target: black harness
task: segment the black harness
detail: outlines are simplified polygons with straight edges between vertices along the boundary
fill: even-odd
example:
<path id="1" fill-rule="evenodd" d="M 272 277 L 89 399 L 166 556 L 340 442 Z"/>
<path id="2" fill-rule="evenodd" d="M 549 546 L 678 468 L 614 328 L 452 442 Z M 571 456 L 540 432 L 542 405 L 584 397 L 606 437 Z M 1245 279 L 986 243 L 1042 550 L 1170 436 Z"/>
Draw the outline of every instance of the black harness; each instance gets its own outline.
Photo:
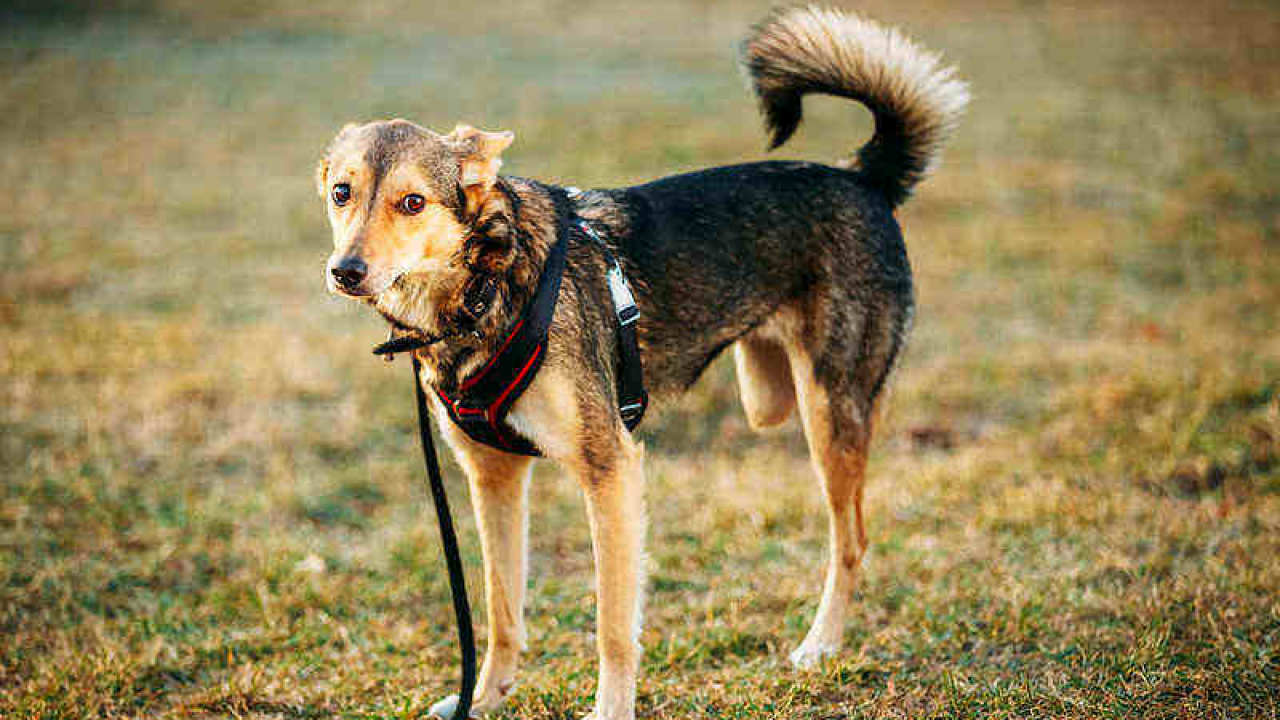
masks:
<path id="1" fill-rule="evenodd" d="M 454 423 L 475 441 L 512 453 L 535 456 L 541 455 L 535 446 L 512 429 L 505 419 L 511 407 L 532 381 L 544 359 L 548 332 L 555 308 L 566 263 L 567 239 L 562 235 L 550 250 L 538 287 L 523 314 L 488 363 L 460 384 L 457 392 L 451 396 L 438 388 L 434 389 Z"/>
<path id="2" fill-rule="evenodd" d="M 456 393 L 451 395 L 436 387 L 436 392 L 454 423 L 475 441 L 507 452 L 530 456 L 541 456 L 540 450 L 505 421 L 511 408 L 533 380 L 544 359 L 549 329 L 556 305 L 566 262 L 568 236 L 576 232 L 592 239 L 603 249 L 609 269 L 606 274 L 618 324 L 620 363 L 617 388 L 620 416 L 629 431 L 639 424 L 647 407 L 647 394 L 643 386 L 643 374 L 635 328 L 639 312 L 617 261 L 599 237 L 583 219 L 575 218 L 551 249 L 536 291 L 523 314 L 488 363 L 461 383 Z"/>
<path id="3" fill-rule="evenodd" d="M 553 317 L 565 268 L 570 234 L 588 237 L 602 249 L 608 267 L 606 275 L 617 323 L 619 361 L 617 391 L 619 414 L 627 430 L 633 430 L 642 420 L 648 401 L 636 332 L 639 311 L 619 263 L 600 237 L 584 219 L 572 218 L 551 248 L 535 293 L 493 357 L 481 368 L 463 381 L 452 395 L 438 388 L 433 388 L 452 421 L 474 441 L 511 453 L 532 456 L 543 454 L 536 446 L 510 426 L 506 419 L 510 409 L 532 382 L 544 360 L 551 321 Z M 374 352 L 395 352 L 410 348 L 396 338 Z"/>

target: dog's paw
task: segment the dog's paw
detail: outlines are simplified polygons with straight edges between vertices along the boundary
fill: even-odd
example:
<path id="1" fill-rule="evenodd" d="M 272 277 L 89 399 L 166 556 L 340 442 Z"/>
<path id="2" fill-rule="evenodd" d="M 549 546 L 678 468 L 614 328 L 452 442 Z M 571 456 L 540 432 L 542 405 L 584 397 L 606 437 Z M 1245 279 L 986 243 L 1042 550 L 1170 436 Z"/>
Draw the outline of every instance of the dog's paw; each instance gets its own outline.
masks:
<path id="1" fill-rule="evenodd" d="M 799 669 L 808 670 L 817 668 L 826 660 L 835 656 L 841 650 L 838 644 L 806 640 L 789 655 L 790 664 Z"/>
<path id="2" fill-rule="evenodd" d="M 584 720 L 616 720 L 635 720 L 634 710 L 628 713 L 611 717 L 601 714 L 599 710 L 594 710 L 581 718 Z"/>
<path id="3" fill-rule="evenodd" d="M 442 720 L 455 720 L 455 716 L 459 699 L 457 695 L 451 695 L 432 705 L 428 712 L 428 717 L 439 718 Z M 474 709 L 469 714 L 470 718 L 479 718 Z"/>

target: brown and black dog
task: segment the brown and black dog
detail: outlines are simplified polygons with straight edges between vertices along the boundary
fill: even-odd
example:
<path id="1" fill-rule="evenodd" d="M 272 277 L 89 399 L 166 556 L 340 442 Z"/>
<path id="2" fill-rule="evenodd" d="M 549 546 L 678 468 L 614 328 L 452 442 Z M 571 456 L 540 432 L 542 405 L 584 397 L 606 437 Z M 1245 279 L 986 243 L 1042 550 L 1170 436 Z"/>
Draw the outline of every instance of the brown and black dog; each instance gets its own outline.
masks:
<path id="1" fill-rule="evenodd" d="M 575 192 L 527 179 L 499 175 L 500 157 L 515 135 L 460 126 L 443 136 L 402 120 L 346 126 L 331 143 L 317 170 L 318 189 L 327 204 L 335 248 L 325 272 L 330 291 L 369 303 L 400 333 L 435 341 L 419 351 L 424 386 L 449 394 L 491 358 L 536 289 L 550 248 L 578 218 L 590 224 L 620 261 L 641 310 L 638 332 L 647 388 L 658 404 L 689 388 L 718 353 L 732 345 L 746 416 L 755 428 L 779 424 L 797 407 L 829 512 L 830 562 L 813 628 L 789 659 L 804 668 L 839 650 L 857 566 L 866 547 L 861 508 L 864 473 L 877 403 L 913 320 L 913 291 L 909 262 L 893 211 L 930 169 L 968 98 L 967 88 L 937 58 L 893 30 L 850 15 L 810 8 L 778 11 L 758 25 L 742 45 L 742 58 L 771 134 L 771 148 L 786 142 L 801 120 L 803 95 L 822 92 L 863 102 L 875 116 L 874 137 L 838 167 L 802 162 L 762 162 L 705 170 L 628 188 Z M 571 242 L 543 366 L 506 418 L 512 428 L 576 477 L 585 495 L 596 564 L 599 675 L 594 718 L 634 718 L 643 579 L 644 497 L 643 448 L 624 427 L 617 410 L 618 341 L 603 248 L 579 238 Z M 469 480 L 484 556 L 489 643 L 475 696 L 478 711 L 494 709 L 513 688 L 524 631 L 529 458 L 480 445 L 459 430 L 436 401 L 435 415 Z M 466 302 L 479 277 L 494 294 L 477 316 Z M 454 707 L 446 699 L 435 710 L 448 717 Z"/>

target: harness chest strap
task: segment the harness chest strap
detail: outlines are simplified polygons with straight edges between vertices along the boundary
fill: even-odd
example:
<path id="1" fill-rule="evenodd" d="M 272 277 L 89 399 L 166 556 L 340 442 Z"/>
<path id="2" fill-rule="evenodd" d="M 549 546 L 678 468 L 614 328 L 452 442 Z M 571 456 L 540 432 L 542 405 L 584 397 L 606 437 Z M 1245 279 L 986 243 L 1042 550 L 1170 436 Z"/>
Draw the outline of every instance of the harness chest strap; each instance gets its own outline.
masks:
<path id="1" fill-rule="evenodd" d="M 537 289 L 523 317 L 518 321 L 489 362 L 461 384 L 456 395 L 452 397 L 437 388 L 436 392 L 454 423 L 475 441 L 512 453 L 533 456 L 542 455 L 537 447 L 513 429 L 505 420 L 510 408 L 532 382 L 544 359 L 548 333 L 565 268 L 568 242 L 566 231 L 557 241 L 550 251 Z M 638 425 L 647 406 L 635 327 L 639 312 L 618 264 L 601 240 L 584 221 L 577 220 L 573 226 L 596 241 L 604 250 L 609 264 L 608 279 L 618 321 L 621 362 L 618 391 L 620 415 L 629 431 Z"/>

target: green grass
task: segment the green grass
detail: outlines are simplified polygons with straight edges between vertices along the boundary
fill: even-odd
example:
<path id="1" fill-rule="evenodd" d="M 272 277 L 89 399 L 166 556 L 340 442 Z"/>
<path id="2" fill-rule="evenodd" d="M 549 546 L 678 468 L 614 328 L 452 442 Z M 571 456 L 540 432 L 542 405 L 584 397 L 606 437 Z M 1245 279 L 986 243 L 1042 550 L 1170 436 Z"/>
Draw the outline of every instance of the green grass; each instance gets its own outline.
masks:
<path id="1" fill-rule="evenodd" d="M 505 170 L 583 186 L 625 184 L 688 168 L 760 158 L 764 135 L 733 63 L 734 42 L 767 9 L 764 2 L 587 4 L 550 1 L 457 8 L 456 4 L 119 2 L 31 4 L 0 19 L 0 176 L 5 177 L 0 239 L 0 717 L 420 717 L 457 677 L 448 589 L 416 457 L 407 369 L 369 358 L 383 329 L 369 312 L 325 295 L 320 274 L 330 241 L 311 177 L 319 150 L 346 120 L 402 115 L 442 130 L 459 121 L 518 133 Z M 782 661 L 814 613 L 824 559 L 825 520 L 798 428 L 753 435 L 740 414 L 731 366 L 719 361 L 686 400 L 649 421 L 650 579 L 639 709 L 646 717 L 785 718 L 1276 718 L 1280 712 L 1280 140 L 1279 9 L 1269 2 L 994 3 L 869 0 L 858 7 L 943 51 L 973 85 L 975 100 L 940 171 L 901 212 L 919 288 L 918 323 L 874 450 L 867 501 L 872 542 L 842 657 L 820 673 L 795 672 Z M 589 537 L 576 487 L 549 464 L 535 473 L 529 651 L 521 684 L 503 718 L 567 718 L 588 710 L 595 674 Z M 787 156 L 833 161 L 865 138 L 870 121 L 846 102 L 816 101 Z M 462 485 L 448 466 L 474 597 L 480 556 Z"/>

